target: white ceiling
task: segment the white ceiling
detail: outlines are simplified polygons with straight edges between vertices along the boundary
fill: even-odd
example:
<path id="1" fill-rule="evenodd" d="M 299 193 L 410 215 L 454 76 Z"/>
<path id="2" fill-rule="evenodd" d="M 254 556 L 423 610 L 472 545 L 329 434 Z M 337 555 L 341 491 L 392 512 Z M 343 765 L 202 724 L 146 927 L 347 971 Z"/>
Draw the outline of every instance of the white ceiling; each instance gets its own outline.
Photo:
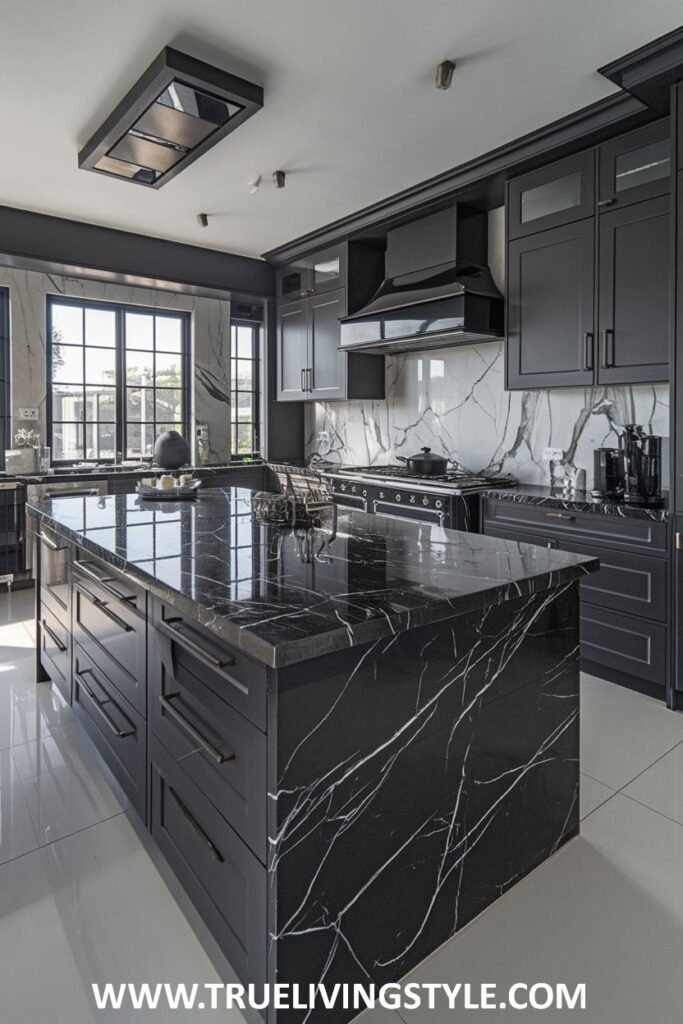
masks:
<path id="1" fill-rule="evenodd" d="M 681 20 L 680 0 L 360 0 L 117 0 L 26 0 L 4 3 L 0 36 L 0 203 L 254 256 L 478 155 L 605 96 L 613 89 L 594 69 L 676 27 Z M 76 153 L 159 51 L 167 43 L 264 85 L 266 107 L 158 192 L 78 170 Z M 450 92 L 433 88 L 434 65 L 448 57 L 459 62 Z M 269 179 L 276 167 L 288 171 L 286 190 L 276 191 Z M 260 174 L 267 182 L 252 196 L 247 182 Z M 210 213 L 209 228 L 201 229 L 194 219 L 200 210 Z"/>

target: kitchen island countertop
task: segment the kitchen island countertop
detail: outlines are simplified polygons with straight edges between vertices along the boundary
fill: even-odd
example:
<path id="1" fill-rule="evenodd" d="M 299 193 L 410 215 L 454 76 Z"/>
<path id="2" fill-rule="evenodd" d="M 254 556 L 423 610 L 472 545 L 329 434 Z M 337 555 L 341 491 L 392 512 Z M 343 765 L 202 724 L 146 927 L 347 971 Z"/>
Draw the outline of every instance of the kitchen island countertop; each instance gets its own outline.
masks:
<path id="1" fill-rule="evenodd" d="M 79 545 L 136 577 L 145 587 L 228 642 L 271 667 L 280 667 L 366 642 L 568 583 L 598 568 L 595 559 L 470 533 L 445 530 L 435 525 L 338 510 L 336 525 L 306 531 L 286 529 L 252 520 L 252 491 L 235 487 L 202 490 L 195 501 L 145 502 L 133 494 L 85 497 L 51 498 L 28 506 L 31 513 Z"/>

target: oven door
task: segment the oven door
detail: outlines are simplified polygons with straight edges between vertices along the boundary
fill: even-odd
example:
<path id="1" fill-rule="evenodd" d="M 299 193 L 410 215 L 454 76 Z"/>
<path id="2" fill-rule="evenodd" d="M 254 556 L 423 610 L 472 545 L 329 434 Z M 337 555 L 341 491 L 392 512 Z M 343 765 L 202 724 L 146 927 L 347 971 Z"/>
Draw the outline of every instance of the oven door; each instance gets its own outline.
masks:
<path id="1" fill-rule="evenodd" d="M 403 518 L 421 522 L 433 523 L 446 528 L 450 526 L 450 518 L 448 508 L 439 510 L 379 500 L 372 500 L 372 512 L 379 516 Z"/>

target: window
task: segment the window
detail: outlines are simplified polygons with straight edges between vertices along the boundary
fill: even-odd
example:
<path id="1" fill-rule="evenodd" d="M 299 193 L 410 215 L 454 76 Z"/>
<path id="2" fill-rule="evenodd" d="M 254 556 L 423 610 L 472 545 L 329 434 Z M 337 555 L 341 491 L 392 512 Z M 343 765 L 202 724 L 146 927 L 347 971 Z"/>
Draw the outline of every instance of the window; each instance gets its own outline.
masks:
<path id="1" fill-rule="evenodd" d="M 189 406 L 187 361 L 189 357 L 189 314 L 52 297 L 48 298 L 48 430 L 53 462 L 114 461 L 118 452 L 128 459 L 151 458 L 156 437 L 165 430 L 175 429 L 185 434 L 189 419 Z"/>
<path id="2" fill-rule="evenodd" d="M 257 456 L 260 451 L 259 424 L 259 388 L 260 384 L 259 363 L 259 348 L 260 324 L 234 319 L 231 323 L 231 347 L 230 352 L 231 374 L 231 450 L 233 457 L 242 458 Z"/>
<path id="3" fill-rule="evenodd" d="M 10 411 L 11 407 L 9 378 L 10 356 L 9 301 L 9 290 L 5 288 L 0 288 L 0 469 L 5 469 L 5 449 L 13 447 L 10 435 Z"/>

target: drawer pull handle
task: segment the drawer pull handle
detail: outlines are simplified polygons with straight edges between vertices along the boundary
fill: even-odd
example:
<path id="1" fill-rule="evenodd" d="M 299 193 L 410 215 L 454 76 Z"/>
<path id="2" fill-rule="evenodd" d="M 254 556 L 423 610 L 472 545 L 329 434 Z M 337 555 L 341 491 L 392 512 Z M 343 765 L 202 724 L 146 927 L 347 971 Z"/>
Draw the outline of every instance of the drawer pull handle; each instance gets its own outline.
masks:
<path id="1" fill-rule="evenodd" d="M 64 645 L 61 640 L 48 625 L 44 619 L 42 621 L 42 627 L 57 647 L 61 654 L 67 652 L 67 646 Z"/>
<path id="2" fill-rule="evenodd" d="M 74 560 L 73 564 L 76 569 L 91 580 L 97 583 L 113 596 L 122 602 L 135 603 L 137 599 L 136 594 L 127 595 L 118 590 L 112 585 L 115 581 L 114 577 L 98 575 L 86 562 L 78 560 Z"/>
<path id="3" fill-rule="evenodd" d="M 235 662 L 234 658 L 227 656 L 219 658 L 201 647 L 199 642 L 191 639 L 174 623 L 183 621 L 179 619 L 168 619 L 163 624 L 159 622 L 158 627 L 181 646 L 187 649 L 202 661 L 219 670 L 229 666 L 234 666 Z"/>
<path id="4" fill-rule="evenodd" d="M 180 726 L 211 758 L 218 765 L 237 759 L 235 753 L 222 754 L 196 727 L 191 724 L 172 702 L 172 701 L 182 696 L 178 691 L 172 694 L 159 696 L 159 702 L 163 708 Z"/>
<path id="5" fill-rule="evenodd" d="M 130 729 L 125 731 L 121 730 L 107 712 L 105 705 L 114 702 L 110 699 L 102 701 L 87 684 L 83 678 L 87 675 L 94 675 L 92 669 L 88 668 L 84 669 L 77 669 L 76 674 L 79 678 L 81 685 L 110 730 L 117 738 L 126 738 L 135 734 L 135 729 L 131 727 Z"/>
<path id="6" fill-rule="evenodd" d="M 584 370 L 588 371 L 593 369 L 594 334 L 587 332 L 583 335 L 584 347 Z"/>
<path id="7" fill-rule="evenodd" d="M 214 859 L 220 863 L 224 863 L 224 857 L 195 818 L 183 801 L 180 799 L 171 786 L 167 786 L 168 792 L 173 799 L 184 818 L 206 845 Z"/>
<path id="8" fill-rule="evenodd" d="M 98 608 L 113 622 L 121 629 L 126 632 L 130 632 L 134 629 L 107 606 L 109 605 L 97 597 L 78 583 L 74 585 L 77 592 L 78 592 L 92 602 Z"/>
<path id="9" fill-rule="evenodd" d="M 549 512 L 549 511 L 545 513 L 546 518 L 552 518 L 569 521 L 575 521 L 575 516 L 567 513 L 561 512 Z"/>
<path id="10" fill-rule="evenodd" d="M 39 534 L 40 539 L 45 543 L 45 545 L 53 551 L 57 551 L 66 550 L 66 546 L 60 546 L 45 533 L 41 530 Z"/>

